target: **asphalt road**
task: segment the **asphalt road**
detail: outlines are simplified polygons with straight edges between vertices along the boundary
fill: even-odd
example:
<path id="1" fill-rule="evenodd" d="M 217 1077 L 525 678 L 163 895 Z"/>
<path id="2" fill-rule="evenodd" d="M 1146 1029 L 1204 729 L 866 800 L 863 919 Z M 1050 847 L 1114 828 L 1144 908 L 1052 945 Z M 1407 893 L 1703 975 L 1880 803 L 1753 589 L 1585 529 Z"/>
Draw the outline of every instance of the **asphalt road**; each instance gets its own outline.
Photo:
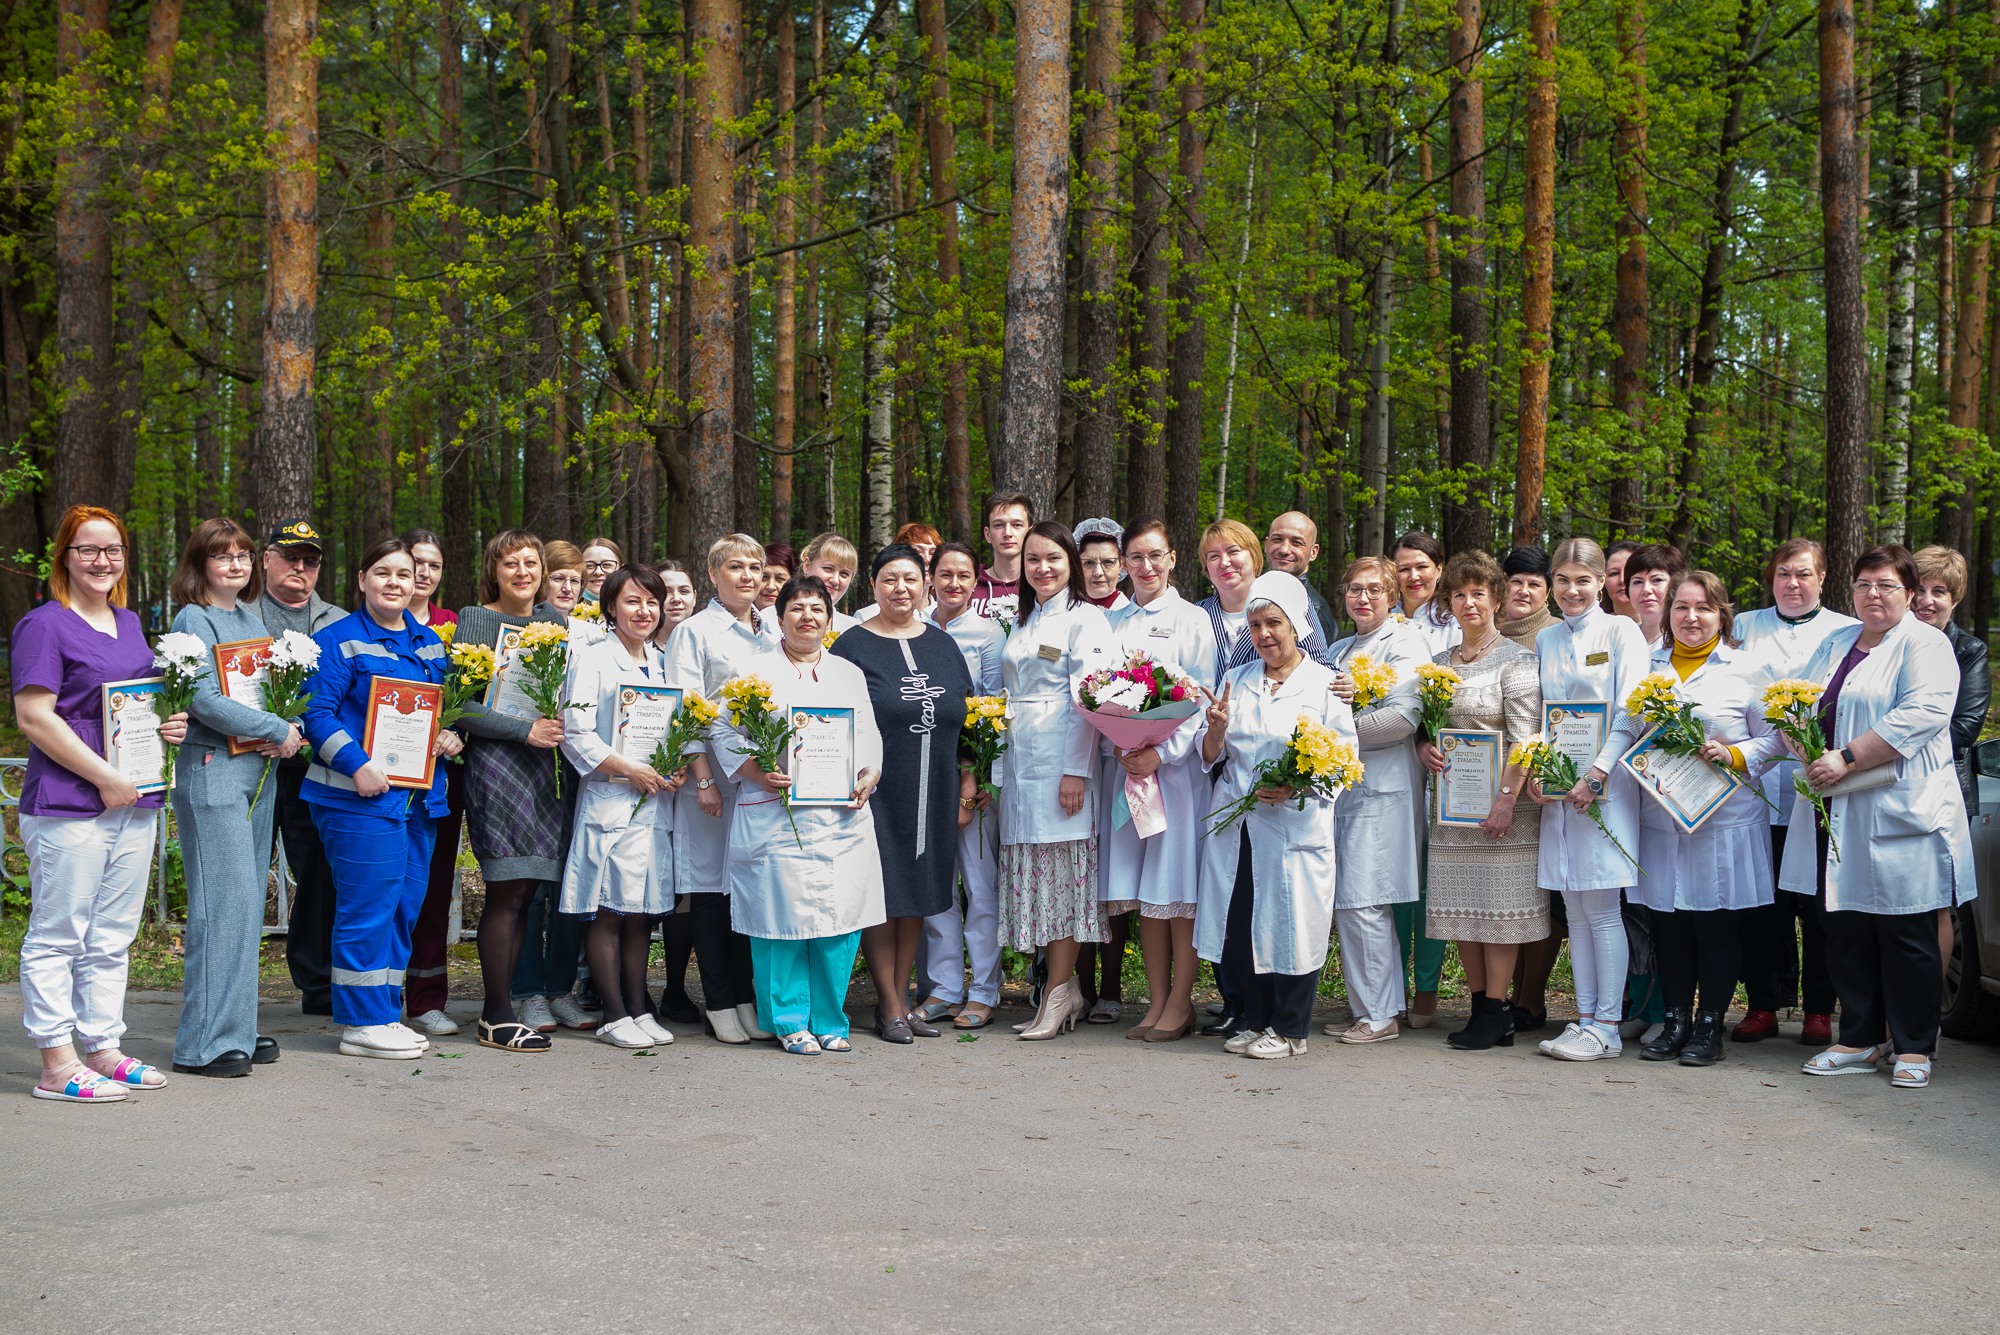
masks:
<path id="1" fill-rule="evenodd" d="M 0 1200 L 0 1330 L 255 1331 L 844 1330 L 943 1332 L 1336 1330 L 1993 1331 L 2000 1318 L 2000 1050 L 1946 1043 L 1931 1091 L 1895 1091 L 1883 1077 L 1804 1078 L 1793 1041 L 1733 1047 L 1725 1064 L 1704 1071 L 1625 1060 L 1566 1066 L 1523 1046 L 1481 1055 L 1449 1052 L 1439 1029 L 1359 1050 L 1316 1037 L 1305 1059 L 1255 1063 L 1197 1039 L 1161 1047 L 1120 1041 L 1122 1025 L 1029 1045 L 1002 1031 L 895 1048 L 858 1033 L 853 1054 L 801 1059 L 689 1037 L 637 1056 L 566 1033 L 544 1057 L 507 1057 L 457 1037 L 417 1064 L 340 1057 L 332 1028 L 270 1007 L 284 1059 L 239 1082 L 176 1077 L 168 1089 L 97 1109 L 30 1100 L 34 1063 L 11 988 L 0 1004 Z M 179 997 L 133 997 L 129 1051 L 165 1063 Z"/>

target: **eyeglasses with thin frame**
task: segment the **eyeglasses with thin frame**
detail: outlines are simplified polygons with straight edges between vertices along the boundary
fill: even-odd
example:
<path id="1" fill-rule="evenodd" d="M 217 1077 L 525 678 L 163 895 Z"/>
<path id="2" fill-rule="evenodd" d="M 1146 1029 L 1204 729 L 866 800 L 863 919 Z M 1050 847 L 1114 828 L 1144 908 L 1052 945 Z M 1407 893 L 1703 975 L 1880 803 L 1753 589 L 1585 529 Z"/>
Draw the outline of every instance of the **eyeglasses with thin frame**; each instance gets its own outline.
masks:
<path id="1" fill-rule="evenodd" d="M 114 564 L 122 563 L 126 555 L 126 547 L 121 544 L 104 545 L 88 544 L 70 545 L 66 550 L 75 554 L 82 563 L 88 564 L 104 559 Z"/>
<path id="2" fill-rule="evenodd" d="M 1349 584 L 1344 586 L 1344 592 L 1352 596 L 1364 597 L 1372 601 L 1391 597 L 1391 590 L 1379 584 L 1362 585 L 1356 584 Z"/>
<path id="3" fill-rule="evenodd" d="M 1879 594 L 1885 596 L 1897 591 L 1907 591 L 1907 586 L 1895 581 L 1884 582 L 1878 581 L 1857 580 L 1852 583 L 1852 591 L 1857 595 Z"/>
<path id="4" fill-rule="evenodd" d="M 1158 551 L 1131 551 L 1124 558 L 1127 566 L 1143 566 L 1148 567 L 1165 564 L 1173 555 L 1172 551 L 1163 549 Z"/>
<path id="5" fill-rule="evenodd" d="M 237 550 L 226 552 L 212 552 L 207 555 L 207 560 L 226 567 L 251 565 L 254 559 L 252 554 L 246 551 Z"/>

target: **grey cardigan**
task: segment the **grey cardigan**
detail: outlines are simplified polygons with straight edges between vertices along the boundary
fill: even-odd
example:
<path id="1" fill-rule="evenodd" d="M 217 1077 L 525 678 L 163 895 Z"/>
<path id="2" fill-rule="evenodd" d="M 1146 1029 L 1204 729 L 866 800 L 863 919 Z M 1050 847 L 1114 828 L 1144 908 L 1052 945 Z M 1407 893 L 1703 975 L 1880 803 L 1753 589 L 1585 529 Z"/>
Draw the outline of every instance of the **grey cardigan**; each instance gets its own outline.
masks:
<path id="1" fill-rule="evenodd" d="M 546 622 L 567 628 L 567 619 L 551 607 L 545 604 L 537 607 L 531 617 L 508 616 L 475 604 L 461 609 L 454 642 L 493 646 L 503 629 L 522 626 L 534 622 Z M 473 737 L 525 744 L 534 721 L 497 714 L 476 699 L 468 703 L 459 727 L 462 732 Z"/>
<path id="2" fill-rule="evenodd" d="M 187 745 L 225 748 L 230 737 L 249 738 L 270 742 L 284 742 L 291 731 L 286 721 L 267 711 L 223 696 L 211 657 L 210 670 L 200 678 L 190 706 Z M 218 644 L 265 638 L 270 634 L 256 609 L 240 604 L 230 611 L 190 603 L 177 612 L 172 630 L 193 634 L 212 650 Z"/>

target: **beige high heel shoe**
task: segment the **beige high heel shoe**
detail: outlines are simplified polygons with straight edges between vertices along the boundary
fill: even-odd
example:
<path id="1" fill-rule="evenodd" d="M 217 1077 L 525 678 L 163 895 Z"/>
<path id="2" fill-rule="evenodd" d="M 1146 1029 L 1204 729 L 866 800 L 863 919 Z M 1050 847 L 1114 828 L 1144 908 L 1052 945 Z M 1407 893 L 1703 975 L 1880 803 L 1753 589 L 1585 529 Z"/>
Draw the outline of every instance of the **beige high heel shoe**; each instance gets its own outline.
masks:
<path id="1" fill-rule="evenodd" d="M 1086 1010 L 1077 981 L 1073 978 L 1058 987 L 1049 989 L 1045 995 L 1042 1008 L 1035 1021 L 1018 1036 L 1024 1041 L 1039 1041 L 1051 1039 L 1068 1030 L 1073 1030 L 1078 1020 Z"/>

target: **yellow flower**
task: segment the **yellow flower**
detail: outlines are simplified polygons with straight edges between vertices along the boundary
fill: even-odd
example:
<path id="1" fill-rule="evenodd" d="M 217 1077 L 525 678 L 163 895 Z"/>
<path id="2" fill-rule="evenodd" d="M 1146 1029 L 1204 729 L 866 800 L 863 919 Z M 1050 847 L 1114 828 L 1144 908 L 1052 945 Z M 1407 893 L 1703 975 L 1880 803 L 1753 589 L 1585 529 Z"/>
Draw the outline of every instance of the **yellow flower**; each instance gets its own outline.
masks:
<path id="1" fill-rule="evenodd" d="M 602 610 L 600 604 L 594 603 L 580 603 L 571 611 L 571 616 L 580 620 L 597 622 L 602 620 Z"/>
<path id="2" fill-rule="evenodd" d="M 1644 677 L 1625 702 L 1625 711 L 1634 716 L 1653 717 L 1652 710 L 1661 709 L 1671 712 L 1678 702 L 1674 679 L 1665 673 L 1650 673 Z"/>
<path id="3" fill-rule="evenodd" d="M 566 642 L 569 635 L 565 626 L 547 622 L 537 621 L 529 624 L 521 630 L 517 643 L 518 652 L 528 654 Z"/>
<path id="4" fill-rule="evenodd" d="M 822 636 L 822 644 L 823 648 L 831 648 L 835 642 L 839 637 L 840 632 L 834 628 L 830 627 Z"/>
<path id="5" fill-rule="evenodd" d="M 447 648 L 453 647 L 457 628 L 456 622 L 448 622 L 433 627 L 435 633 Z"/>
<path id="6" fill-rule="evenodd" d="M 759 676 L 750 675 L 733 678 L 722 685 L 718 692 L 719 698 L 730 714 L 732 725 L 740 727 L 751 708 L 760 708 L 768 712 L 775 712 L 776 707 L 772 701 L 772 686 Z"/>
<path id="7" fill-rule="evenodd" d="M 494 652 L 489 646 L 469 643 L 462 645 L 453 645 L 450 650 L 450 659 L 466 681 L 475 683 L 489 680 L 494 674 L 496 665 Z"/>
<path id="8" fill-rule="evenodd" d="M 1510 754 L 1508 764 L 1513 767 L 1532 769 L 1536 762 L 1549 751 L 1548 744 L 1539 733 L 1518 743 Z"/>
<path id="9" fill-rule="evenodd" d="M 1366 655 L 1359 655 L 1352 661 L 1347 670 L 1355 686 L 1352 707 L 1357 711 L 1381 703 L 1395 684 L 1398 675 L 1393 665 L 1388 663 L 1376 664 Z"/>
<path id="10" fill-rule="evenodd" d="M 685 694 L 681 706 L 695 722 L 703 726 L 711 725 L 719 715 L 716 705 L 697 692 L 690 691 Z"/>

